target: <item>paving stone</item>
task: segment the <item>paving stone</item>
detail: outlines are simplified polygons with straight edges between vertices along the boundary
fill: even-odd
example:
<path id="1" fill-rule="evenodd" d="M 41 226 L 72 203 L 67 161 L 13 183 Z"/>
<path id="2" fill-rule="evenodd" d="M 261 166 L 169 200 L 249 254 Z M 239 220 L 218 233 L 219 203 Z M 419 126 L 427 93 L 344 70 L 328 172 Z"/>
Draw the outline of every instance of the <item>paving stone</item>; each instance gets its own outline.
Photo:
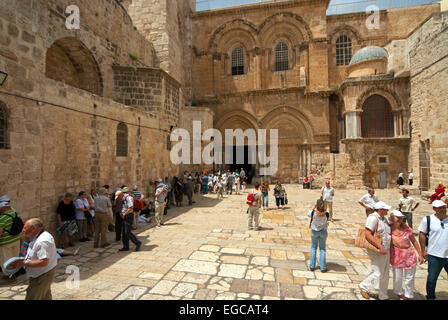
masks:
<path id="1" fill-rule="evenodd" d="M 240 264 L 244 265 L 248 265 L 249 259 L 249 257 L 239 256 L 221 255 L 220 258 L 220 260 L 224 263 Z"/>
<path id="2" fill-rule="evenodd" d="M 305 298 L 310 299 L 317 300 L 315 299 L 320 299 L 321 295 L 321 292 L 318 286 L 303 286 L 303 290 L 304 292 Z"/>
<path id="3" fill-rule="evenodd" d="M 323 280 L 338 281 L 351 282 L 351 280 L 348 275 L 344 274 L 332 273 L 326 273 L 316 272 L 315 275 L 317 280 Z"/>
<path id="4" fill-rule="evenodd" d="M 247 271 L 246 276 L 245 278 L 248 279 L 255 280 L 259 280 L 263 279 L 263 275 L 264 275 L 260 270 L 256 269 L 254 269 Z"/>
<path id="5" fill-rule="evenodd" d="M 220 248 L 219 246 L 209 245 L 204 245 L 199 248 L 199 250 L 204 251 L 213 252 L 217 252 L 221 249 Z"/>
<path id="6" fill-rule="evenodd" d="M 171 291 L 177 284 L 177 282 L 173 281 L 165 280 L 161 280 L 151 289 L 149 293 L 152 294 L 168 295 Z"/>
<path id="7" fill-rule="evenodd" d="M 281 283 L 280 286 L 280 294 L 282 297 L 291 298 L 301 299 L 304 298 L 303 290 L 301 285 L 297 284 Z"/>
<path id="8" fill-rule="evenodd" d="M 199 284 L 204 284 L 212 277 L 208 275 L 207 275 L 191 273 L 187 273 L 182 279 L 183 282 L 187 282 Z"/>
<path id="9" fill-rule="evenodd" d="M 244 279 L 234 279 L 230 290 L 233 292 L 239 293 L 243 293 L 247 292 L 248 285 L 249 281 Z"/>
<path id="10" fill-rule="evenodd" d="M 191 260 L 195 260 L 206 261 L 215 262 L 218 260 L 219 256 L 219 255 L 213 252 L 196 251 L 188 258 Z"/>
<path id="11" fill-rule="evenodd" d="M 142 272 L 138 277 L 143 279 L 147 279 L 160 280 L 164 276 L 163 274 L 147 272 Z"/>
<path id="12" fill-rule="evenodd" d="M 275 270 L 276 280 L 277 282 L 284 283 L 293 283 L 293 278 L 292 273 L 290 269 L 282 268 L 276 268 Z"/>
<path id="13" fill-rule="evenodd" d="M 221 251 L 222 253 L 231 254 L 240 255 L 244 254 L 245 250 L 246 249 L 234 248 L 222 248 Z"/>
<path id="14" fill-rule="evenodd" d="M 286 251 L 281 250 L 277 250 L 273 249 L 272 251 L 271 249 L 271 259 L 274 260 L 287 260 L 287 258 Z M 271 264 L 272 266 L 272 261 Z"/>
<path id="15" fill-rule="evenodd" d="M 134 286 L 130 286 L 130 287 L 117 297 L 116 296 L 115 300 L 137 300 L 142 296 L 148 291 L 148 288 L 146 287 Z"/>
<path id="16" fill-rule="evenodd" d="M 264 294 L 265 296 L 280 297 L 280 284 L 276 282 L 265 282 L 264 287 L 265 290 Z"/>
<path id="17" fill-rule="evenodd" d="M 223 277 L 240 278 L 244 278 L 245 274 L 246 274 L 247 266 L 231 264 L 221 264 L 220 266 L 220 270 L 218 274 L 218 275 Z"/>
<path id="18" fill-rule="evenodd" d="M 264 290 L 264 281 L 260 280 L 249 280 L 248 288 L 248 292 L 252 294 L 263 294 Z"/>
<path id="19" fill-rule="evenodd" d="M 193 293 L 197 290 L 197 286 L 196 284 L 186 283 L 180 283 L 171 291 L 171 295 L 177 296 L 179 297 L 183 297 Z"/>
<path id="20" fill-rule="evenodd" d="M 245 252 L 245 255 L 260 256 L 264 256 L 269 257 L 270 255 L 270 250 L 268 249 L 251 248 L 247 248 Z"/>
<path id="21" fill-rule="evenodd" d="M 174 271 L 178 271 L 194 273 L 213 275 L 217 274 L 219 264 L 217 263 L 205 261 L 189 260 L 181 259 L 175 266 L 172 270 Z"/>
<path id="22" fill-rule="evenodd" d="M 218 294 L 215 299 L 216 300 L 234 300 L 236 296 L 236 294 L 235 293 L 227 292 L 226 293 Z"/>
<path id="23" fill-rule="evenodd" d="M 251 262 L 252 265 L 268 266 L 269 264 L 269 257 L 265 257 L 263 256 L 259 257 L 255 256 L 256 257 L 252 257 Z"/>
<path id="24" fill-rule="evenodd" d="M 302 278 L 315 279 L 315 276 L 314 272 L 309 271 L 293 270 L 292 269 L 292 273 L 294 277 L 298 278 Z"/>

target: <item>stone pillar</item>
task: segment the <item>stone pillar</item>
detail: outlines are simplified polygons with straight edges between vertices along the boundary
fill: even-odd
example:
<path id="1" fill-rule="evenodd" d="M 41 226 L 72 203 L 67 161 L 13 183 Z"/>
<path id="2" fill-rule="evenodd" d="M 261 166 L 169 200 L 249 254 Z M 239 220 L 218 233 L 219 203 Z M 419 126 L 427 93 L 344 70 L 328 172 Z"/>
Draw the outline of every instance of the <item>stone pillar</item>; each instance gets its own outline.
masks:
<path id="1" fill-rule="evenodd" d="M 356 112 L 348 112 L 345 114 L 345 118 L 346 138 L 350 138 L 355 139 L 361 137 L 361 114 L 362 113 L 354 111 Z"/>

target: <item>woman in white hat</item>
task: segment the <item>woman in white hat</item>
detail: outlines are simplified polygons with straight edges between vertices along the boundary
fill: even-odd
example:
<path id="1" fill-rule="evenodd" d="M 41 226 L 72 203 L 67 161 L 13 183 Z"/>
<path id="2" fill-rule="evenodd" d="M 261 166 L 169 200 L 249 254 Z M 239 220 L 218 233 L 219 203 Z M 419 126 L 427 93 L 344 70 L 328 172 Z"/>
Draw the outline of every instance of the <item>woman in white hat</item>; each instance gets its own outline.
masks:
<path id="1" fill-rule="evenodd" d="M 421 265 L 424 261 L 421 250 L 413 234 L 413 230 L 403 221 L 405 217 L 401 211 L 393 210 L 389 220 L 391 226 L 392 238 L 392 243 L 390 251 L 390 262 L 393 268 L 394 292 L 398 296 L 400 300 L 408 300 L 414 298 L 414 284 L 417 261 L 417 257 L 412 246 L 414 246 L 418 253 L 418 261 Z M 404 289 L 403 286 L 403 277 L 404 279 Z"/>

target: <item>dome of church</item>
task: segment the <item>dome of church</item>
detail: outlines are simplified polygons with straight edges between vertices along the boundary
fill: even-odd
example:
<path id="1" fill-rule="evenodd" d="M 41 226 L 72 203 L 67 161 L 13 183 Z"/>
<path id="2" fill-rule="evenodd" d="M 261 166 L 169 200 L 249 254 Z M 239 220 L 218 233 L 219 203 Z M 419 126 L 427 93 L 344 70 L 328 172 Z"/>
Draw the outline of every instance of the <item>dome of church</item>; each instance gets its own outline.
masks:
<path id="1" fill-rule="evenodd" d="M 386 50 L 380 47 L 376 46 L 369 46 L 361 49 L 355 53 L 351 60 L 350 65 L 353 65 L 362 62 L 371 61 L 369 60 L 385 59 L 387 62 L 388 56 Z"/>

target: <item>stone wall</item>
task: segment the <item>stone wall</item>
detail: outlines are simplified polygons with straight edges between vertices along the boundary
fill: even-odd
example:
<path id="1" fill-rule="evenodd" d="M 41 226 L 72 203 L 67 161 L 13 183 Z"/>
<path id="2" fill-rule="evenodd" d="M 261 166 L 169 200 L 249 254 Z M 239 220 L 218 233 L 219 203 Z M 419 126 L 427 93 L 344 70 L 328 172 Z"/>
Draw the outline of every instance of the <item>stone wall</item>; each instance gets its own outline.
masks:
<path id="1" fill-rule="evenodd" d="M 179 85 L 172 81 L 166 86 L 171 94 L 165 95 L 150 91 L 144 99 L 161 101 L 161 109 L 148 112 L 112 101 L 120 93 L 122 98 L 138 98 L 115 90 L 117 85 L 114 80 L 116 66 L 155 68 L 156 62 L 153 46 L 135 30 L 125 9 L 116 0 L 40 1 L 5 1 L 0 2 L 0 70 L 8 72 L 8 78 L 0 89 L 0 100 L 8 115 L 7 124 L 7 138 L 8 148 L 0 150 L 0 175 L 5 182 L 0 189 L 0 193 L 10 195 L 14 206 L 24 218 L 41 217 L 48 228 L 55 232 L 55 210 L 58 200 L 67 191 L 77 193 L 81 190 L 89 191 L 91 187 L 106 184 L 116 187 L 125 184 L 131 186 L 136 184 L 144 191 L 149 181 L 165 176 L 177 174 L 177 167 L 171 164 L 167 142 L 169 131 L 168 122 L 176 123 L 179 112 L 178 106 L 182 103 L 175 92 Z M 74 3 L 80 7 L 81 30 L 68 30 L 65 26 L 65 7 Z M 119 123 L 125 123 L 128 131 L 127 156 L 117 157 L 117 128 Z M 101 86 L 101 90 L 89 90 L 92 79 Z M 56 69 L 60 71 L 61 78 L 57 78 Z"/>
<path id="2" fill-rule="evenodd" d="M 418 187 L 420 180 L 420 165 L 419 156 L 421 143 L 429 145 L 429 151 L 431 171 L 430 180 L 430 190 L 434 190 L 440 180 L 447 184 L 448 178 L 447 146 L 448 138 L 447 130 L 448 116 L 447 109 L 448 93 L 446 84 L 448 75 L 448 16 L 445 12 L 435 14 L 411 35 L 408 40 L 409 55 L 411 68 L 411 115 L 412 137 L 411 147 L 409 156 L 410 160 L 410 167 L 414 172 L 415 183 Z"/>

